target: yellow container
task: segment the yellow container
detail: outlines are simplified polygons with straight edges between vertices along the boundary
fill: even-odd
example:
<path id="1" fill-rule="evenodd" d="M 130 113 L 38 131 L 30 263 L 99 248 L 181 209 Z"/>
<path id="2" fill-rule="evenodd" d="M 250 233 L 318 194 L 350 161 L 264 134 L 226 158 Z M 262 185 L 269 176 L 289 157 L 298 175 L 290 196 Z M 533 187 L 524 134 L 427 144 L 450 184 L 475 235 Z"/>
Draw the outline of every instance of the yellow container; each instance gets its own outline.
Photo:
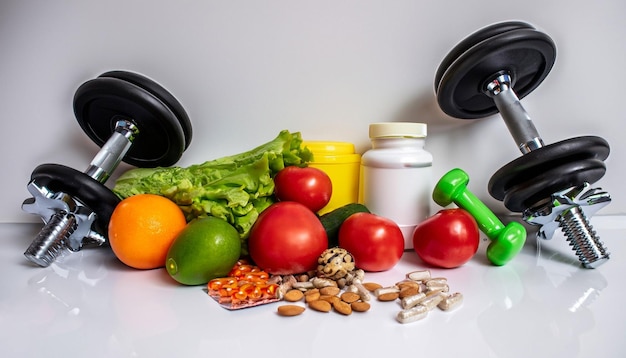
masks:
<path id="1" fill-rule="evenodd" d="M 326 206 L 319 211 L 320 215 L 347 204 L 352 203 L 356 203 L 358 199 L 358 193 L 360 162 L 361 156 L 355 152 L 355 148 L 352 143 L 327 141 L 305 141 L 303 145 L 309 148 L 313 154 L 313 161 L 308 165 L 317 168 L 325 172 L 330 177 L 332 184 L 332 193 L 330 201 Z"/>

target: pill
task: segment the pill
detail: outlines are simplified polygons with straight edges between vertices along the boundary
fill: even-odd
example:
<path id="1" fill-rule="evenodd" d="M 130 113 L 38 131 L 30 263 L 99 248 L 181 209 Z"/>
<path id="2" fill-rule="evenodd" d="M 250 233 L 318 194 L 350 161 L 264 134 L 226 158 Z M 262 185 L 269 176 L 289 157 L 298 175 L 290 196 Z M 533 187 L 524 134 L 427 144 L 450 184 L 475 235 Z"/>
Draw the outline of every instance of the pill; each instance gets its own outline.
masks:
<path id="1" fill-rule="evenodd" d="M 444 298 L 442 294 L 438 292 L 429 292 L 423 300 L 417 304 L 426 307 L 429 311 L 435 308 L 439 303 L 443 301 Z"/>
<path id="2" fill-rule="evenodd" d="M 425 284 L 428 288 L 429 285 L 441 285 L 446 284 L 448 283 L 446 278 L 442 277 L 435 277 L 437 278 L 432 278 L 425 280 Z"/>
<path id="3" fill-rule="evenodd" d="M 400 289 L 396 286 L 389 286 L 385 287 L 379 288 L 374 291 L 374 295 L 377 297 L 378 297 L 385 294 L 392 293 L 399 293 L 400 291 Z"/>
<path id="4" fill-rule="evenodd" d="M 438 285 L 440 284 L 432 284 L 434 285 L 427 286 L 426 289 L 427 292 L 442 292 L 446 293 L 449 292 L 449 286 L 446 284 Z"/>
<path id="5" fill-rule="evenodd" d="M 428 313 L 428 309 L 426 307 L 419 305 L 408 309 L 405 309 L 399 312 L 396 317 L 397 321 L 401 323 L 408 323 L 417 321 L 422 319 L 426 317 Z"/>
<path id="6" fill-rule="evenodd" d="M 401 304 L 402 308 L 406 309 L 414 307 L 426 297 L 426 294 L 423 292 L 410 296 L 408 296 L 401 299 Z"/>
<path id="7" fill-rule="evenodd" d="M 416 281 L 423 281 L 427 280 L 431 278 L 431 274 L 429 270 L 419 270 L 417 271 L 413 271 L 406 274 L 406 277 L 411 280 Z"/>
<path id="8" fill-rule="evenodd" d="M 317 288 L 330 287 L 337 287 L 337 283 L 333 280 L 325 278 L 318 277 L 314 277 L 310 282 L 314 285 L 313 286 Z"/>
<path id="9" fill-rule="evenodd" d="M 462 304 L 463 300 L 463 296 L 460 292 L 456 292 L 446 297 L 437 305 L 441 310 L 446 311 L 452 310 L 458 307 Z"/>
<path id="10" fill-rule="evenodd" d="M 305 290 L 311 289 L 315 287 L 311 281 L 307 281 L 305 282 L 296 282 L 292 284 L 292 288 L 296 289 Z"/>

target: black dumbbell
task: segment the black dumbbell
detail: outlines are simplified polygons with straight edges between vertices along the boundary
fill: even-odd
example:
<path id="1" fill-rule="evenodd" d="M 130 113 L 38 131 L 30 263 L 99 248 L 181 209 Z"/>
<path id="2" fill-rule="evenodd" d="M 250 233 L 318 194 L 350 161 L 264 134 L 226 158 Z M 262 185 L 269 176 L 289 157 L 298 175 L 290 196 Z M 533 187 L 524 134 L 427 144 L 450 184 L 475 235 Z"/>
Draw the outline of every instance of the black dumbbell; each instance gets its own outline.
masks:
<path id="1" fill-rule="evenodd" d="M 121 161 L 140 167 L 170 166 L 178 161 L 191 142 L 192 128 L 190 120 L 181 104 L 165 89 L 150 79 L 139 74 L 125 71 L 110 71 L 82 84 L 76 91 L 73 104 L 76 118 L 83 131 L 101 148 L 84 173 L 59 164 L 42 164 L 34 169 L 27 187 L 32 196 L 22 203 L 23 211 L 40 215 L 45 224 L 25 253 L 29 260 L 43 267 L 49 266 L 58 256 L 67 251 L 78 251 L 86 244 L 104 245 L 108 243 L 107 236 L 108 221 L 120 199 L 104 184 Z"/>
<path id="2" fill-rule="evenodd" d="M 509 21 L 494 24 L 479 30 L 467 37 L 454 47 L 442 61 L 435 75 L 435 90 L 439 106 L 449 116 L 464 119 L 474 119 L 486 117 L 499 112 L 523 155 L 500 169 L 492 176 L 488 184 L 489 193 L 513 212 L 522 212 L 525 222 L 541 226 L 537 234 L 544 239 L 551 238 L 555 230 L 560 226 L 584 267 L 593 268 L 609 259 L 609 254 L 590 224 L 588 218 L 610 202 L 610 195 L 590 186 L 605 174 L 606 168 L 604 161 L 609 155 L 609 145 L 603 138 L 592 136 L 576 137 L 548 145 L 544 144 L 529 116 L 519 101 L 534 90 L 546 77 L 552 68 L 556 58 L 556 47 L 551 38 L 528 23 L 517 21 Z"/>

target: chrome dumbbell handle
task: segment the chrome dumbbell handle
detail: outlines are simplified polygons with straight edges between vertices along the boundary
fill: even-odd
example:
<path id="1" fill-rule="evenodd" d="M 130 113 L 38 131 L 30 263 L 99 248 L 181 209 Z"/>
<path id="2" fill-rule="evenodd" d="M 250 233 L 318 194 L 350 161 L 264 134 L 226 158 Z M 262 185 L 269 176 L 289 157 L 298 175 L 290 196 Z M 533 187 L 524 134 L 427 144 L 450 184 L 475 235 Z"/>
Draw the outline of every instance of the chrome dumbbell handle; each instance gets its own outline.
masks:
<path id="1" fill-rule="evenodd" d="M 130 119 L 121 119 L 116 122 L 115 129 L 111 136 L 96 155 L 85 173 L 103 184 L 109 178 L 113 171 L 119 164 L 124 156 L 130 148 L 135 137 L 140 132 L 137 127 Z"/>
<path id="2" fill-rule="evenodd" d="M 485 86 L 485 94 L 492 98 L 508 129 L 522 153 L 526 154 L 533 150 L 543 147 L 544 144 L 530 117 L 523 107 L 517 95 L 512 88 L 512 77 L 507 73 L 499 74 Z"/>

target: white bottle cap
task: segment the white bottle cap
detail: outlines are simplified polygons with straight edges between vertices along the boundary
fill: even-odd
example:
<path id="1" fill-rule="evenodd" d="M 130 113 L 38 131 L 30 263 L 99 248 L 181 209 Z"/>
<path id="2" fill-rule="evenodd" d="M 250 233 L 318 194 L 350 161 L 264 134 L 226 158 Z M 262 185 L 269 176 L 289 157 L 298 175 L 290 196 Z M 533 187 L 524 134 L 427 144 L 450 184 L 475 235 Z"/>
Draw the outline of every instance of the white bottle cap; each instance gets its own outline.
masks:
<path id="1" fill-rule="evenodd" d="M 385 122 L 383 123 L 373 123 L 369 125 L 369 138 L 403 137 L 414 138 L 425 138 L 427 135 L 427 126 L 425 123 L 403 122 Z"/>

